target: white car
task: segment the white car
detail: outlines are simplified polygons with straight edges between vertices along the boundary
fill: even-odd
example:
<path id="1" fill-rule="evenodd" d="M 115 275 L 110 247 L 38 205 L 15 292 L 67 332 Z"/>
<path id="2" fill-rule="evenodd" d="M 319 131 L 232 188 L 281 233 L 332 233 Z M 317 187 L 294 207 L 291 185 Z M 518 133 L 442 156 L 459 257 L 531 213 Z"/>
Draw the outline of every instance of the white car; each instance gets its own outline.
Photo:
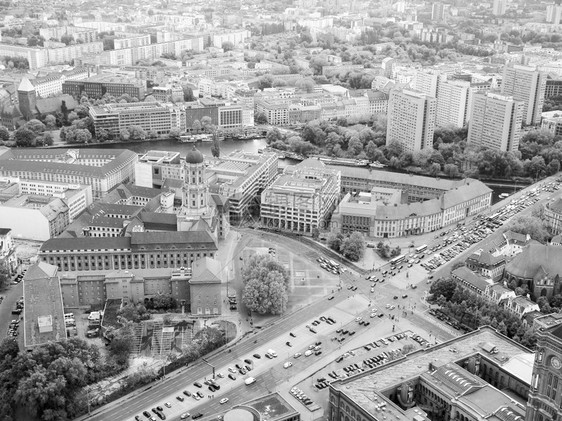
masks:
<path id="1" fill-rule="evenodd" d="M 357 322 L 361 321 L 362 319 L 362 317 L 358 317 L 354 320 Z"/>
<path id="2" fill-rule="evenodd" d="M 234 374 L 235 373 L 237 373 L 237 370 L 231 367 L 230 368 L 229 366 L 228 371 Z"/>
<path id="3" fill-rule="evenodd" d="M 221 405 L 226 403 L 230 400 L 228 398 L 224 398 L 219 401 L 219 402 Z"/>
<path id="4" fill-rule="evenodd" d="M 165 405 L 167 408 L 171 408 L 171 406 L 172 406 L 170 402 L 166 402 Z"/>
<path id="5" fill-rule="evenodd" d="M 374 293 L 375 291 L 374 287 L 373 289 L 372 287 L 370 290 L 371 293 Z"/>
<path id="6" fill-rule="evenodd" d="M 304 357 L 307 357 L 311 355 L 312 355 L 313 352 L 311 350 L 307 350 L 304 355 L 306 356 Z"/>
<path id="7" fill-rule="evenodd" d="M 283 366 L 286 369 L 291 367 L 292 366 L 292 362 L 285 362 Z"/>
<path id="8" fill-rule="evenodd" d="M 294 358 L 299 358 L 302 354 L 299 352 L 298 352 L 294 354 Z"/>

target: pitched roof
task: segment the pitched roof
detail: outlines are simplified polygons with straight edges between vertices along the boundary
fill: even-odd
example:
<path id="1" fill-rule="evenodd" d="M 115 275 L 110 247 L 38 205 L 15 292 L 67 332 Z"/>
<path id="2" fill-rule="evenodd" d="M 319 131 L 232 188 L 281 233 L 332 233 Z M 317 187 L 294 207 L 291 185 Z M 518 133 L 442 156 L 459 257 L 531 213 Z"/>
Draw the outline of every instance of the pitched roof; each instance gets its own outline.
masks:
<path id="1" fill-rule="evenodd" d="M 452 275 L 475 287 L 476 288 L 481 291 L 484 291 L 492 282 L 491 280 L 482 278 L 482 277 L 476 274 L 466 267 L 463 266 L 458 268 L 451 272 Z"/>
<path id="2" fill-rule="evenodd" d="M 130 237 L 84 237 L 68 238 L 52 238 L 44 242 L 40 250 L 41 252 L 50 251 L 82 250 L 125 249 L 130 249 Z"/>
<path id="3" fill-rule="evenodd" d="M 541 268 L 545 270 L 550 275 L 554 276 L 558 274 L 562 274 L 562 248 L 560 247 L 532 243 L 524 247 L 521 253 L 515 256 L 506 266 L 506 272 L 515 277 L 527 279 L 532 279 Z"/>
<path id="4" fill-rule="evenodd" d="M 28 78 L 24 76 L 21 81 L 18 87 L 18 91 L 26 92 L 30 92 L 35 91 L 35 89 L 33 85 Z"/>
<path id="5" fill-rule="evenodd" d="M 51 265 L 44 262 L 39 262 L 29 267 L 24 277 L 25 281 L 41 279 L 54 277 L 57 272 L 57 266 Z"/>
<path id="6" fill-rule="evenodd" d="M 212 245 L 215 250 L 216 248 L 215 242 L 210 234 L 205 231 L 182 231 L 180 232 L 133 232 L 131 238 L 131 246 L 135 246 L 161 244 L 168 244 L 172 245 L 181 244 L 205 244 L 209 246 Z"/>
<path id="7" fill-rule="evenodd" d="M 192 277 L 189 284 L 200 283 L 220 283 L 221 281 L 220 275 L 221 269 L 221 263 L 217 260 L 208 257 L 204 257 L 192 263 Z"/>

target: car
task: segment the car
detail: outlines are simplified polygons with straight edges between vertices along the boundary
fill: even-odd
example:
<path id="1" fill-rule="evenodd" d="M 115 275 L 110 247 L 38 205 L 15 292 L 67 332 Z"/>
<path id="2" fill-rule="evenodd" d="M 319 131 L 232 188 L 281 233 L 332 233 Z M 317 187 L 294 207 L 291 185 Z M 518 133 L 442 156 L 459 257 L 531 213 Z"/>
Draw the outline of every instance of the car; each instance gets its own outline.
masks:
<path id="1" fill-rule="evenodd" d="M 288 362 L 290 361 L 286 362 L 285 362 L 283 366 L 285 369 L 289 368 L 293 365 L 292 362 Z"/>
<path id="2" fill-rule="evenodd" d="M 237 371 L 237 370 L 231 367 L 230 368 L 229 366 L 228 371 L 232 373 L 236 373 Z"/>
<path id="3" fill-rule="evenodd" d="M 151 418 L 151 414 L 147 411 L 143 411 L 143 415 L 147 418 Z"/>
<path id="4" fill-rule="evenodd" d="M 157 406 L 156 409 L 158 411 L 163 411 L 163 408 L 161 406 Z M 153 410 L 153 412 L 157 412 L 155 411 Z"/>
<path id="5" fill-rule="evenodd" d="M 295 333 L 290 332 L 289 335 L 294 338 L 297 336 L 294 334 Z"/>
<path id="6" fill-rule="evenodd" d="M 329 300 L 333 300 L 334 298 L 334 296 L 331 296 L 327 299 Z"/>
<path id="7" fill-rule="evenodd" d="M 298 358 L 303 355 L 302 354 L 302 353 L 298 352 L 294 354 L 294 358 Z"/>
<path id="8" fill-rule="evenodd" d="M 257 359 L 261 359 L 261 356 L 258 354 L 253 354 L 253 357 Z"/>
<path id="9" fill-rule="evenodd" d="M 164 413 L 160 411 L 156 412 L 156 416 L 157 414 L 158 416 L 161 420 L 166 420 L 166 417 Z"/>
<path id="10" fill-rule="evenodd" d="M 362 319 L 362 317 L 358 317 L 354 320 L 357 322 L 360 322 Z"/>
<path id="11" fill-rule="evenodd" d="M 240 363 L 236 363 L 235 366 L 236 369 L 240 370 L 242 368 L 242 364 Z"/>
<path id="12" fill-rule="evenodd" d="M 189 413 L 182 413 L 180 416 L 180 418 L 181 420 L 188 419 L 190 415 Z"/>
<path id="13" fill-rule="evenodd" d="M 265 355 L 268 359 L 272 359 L 274 358 L 270 353 L 266 353 Z"/>
<path id="14" fill-rule="evenodd" d="M 202 384 L 198 382 L 194 382 L 193 385 L 199 388 L 202 388 Z"/>
<path id="15" fill-rule="evenodd" d="M 402 296 L 403 300 L 404 299 L 408 297 L 408 296 L 409 295 L 405 294 L 403 295 Z"/>
<path id="16" fill-rule="evenodd" d="M 287 346 L 292 347 L 292 346 L 291 342 L 287 341 L 286 344 Z"/>
<path id="17" fill-rule="evenodd" d="M 199 395 L 197 394 L 193 394 L 192 397 L 197 401 L 199 401 L 201 399 Z"/>
<path id="18" fill-rule="evenodd" d="M 204 398 L 204 394 L 200 391 L 197 391 L 197 396 L 198 394 L 199 398 L 203 399 Z"/>
<path id="19" fill-rule="evenodd" d="M 236 380 L 236 378 L 233 374 L 229 374 L 228 377 L 229 378 L 232 380 Z"/>
<path id="20" fill-rule="evenodd" d="M 192 419 L 195 419 L 193 420 L 201 418 L 203 417 L 203 414 L 201 413 L 199 413 L 194 415 L 193 414 Z"/>
<path id="21" fill-rule="evenodd" d="M 230 400 L 228 398 L 224 398 L 219 401 L 219 402 L 221 405 L 226 403 Z"/>
<path id="22" fill-rule="evenodd" d="M 252 360 L 248 359 L 245 359 L 244 362 L 249 365 L 253 364 L 252 363 Z"/>
<path id="23" fill-rule="evenodd" d="M 308 350 L 304 353 L 305 357 L 311 356 L 309 355 L 312 355 L 312 350 Z"/>
<path id="24" fill-rule="evenodd" d="M 135 416 L 135 421 L 141 421 L 141 417 L 138 415 Z"/>
<path id="25" fill-rule="evenodd" d="M 186 390 L 184 390 L 183 393 L 185 396 L 189 397 L 191 396 L 191 392 L 190 392 Z"/>
<path id="26" fill-rule="evenodd" d="M 181 396 L 180 395 L 176 396 L 176 399 L 181 402 L 185 401 L 183 400 L 185 399 Z"/>
<path id="27" fill-rule="evenodd" d="M 394 296 L 393 299 L 397 300 L 399 297 L 398 296 Z"/>
<path id="28" fill-rule="evenodd" d="M 320 350 L 318 350 L 313 353 L 317 356 L 321 355 L 322 353 L 322 351 Z"/>
<path id="29" fill-rule="evenodd" d="M 244 375 L 248 372 L 247 371 L 246 369 L 242 367 L 243 368 L 239 369 L 239 373 L 242 375 Z"/>
<path id="30" fill-rule="evenodd" d="M 172 406 L 170 402 L 166 402 L 164 405 L 168 408 L 171 408 Z"/>
<path id="31" fill-rule="evenodd" d="M 220 373 L 216 373 L 216 376 L 219 378 L 224 378 L 224 374 L 219 372 Z"/>

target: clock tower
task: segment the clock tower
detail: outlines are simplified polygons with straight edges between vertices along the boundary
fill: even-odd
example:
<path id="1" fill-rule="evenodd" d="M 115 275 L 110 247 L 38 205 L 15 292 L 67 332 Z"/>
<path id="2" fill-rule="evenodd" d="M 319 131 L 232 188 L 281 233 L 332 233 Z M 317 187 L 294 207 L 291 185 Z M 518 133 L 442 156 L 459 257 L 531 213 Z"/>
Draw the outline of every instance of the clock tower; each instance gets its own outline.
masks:
<path id="1" fill-rule="evenodd" d="M 562 324 L 537 331 L 538 341 L 527 405 L 526 416 L 526 421 L 562 421 Z"/>

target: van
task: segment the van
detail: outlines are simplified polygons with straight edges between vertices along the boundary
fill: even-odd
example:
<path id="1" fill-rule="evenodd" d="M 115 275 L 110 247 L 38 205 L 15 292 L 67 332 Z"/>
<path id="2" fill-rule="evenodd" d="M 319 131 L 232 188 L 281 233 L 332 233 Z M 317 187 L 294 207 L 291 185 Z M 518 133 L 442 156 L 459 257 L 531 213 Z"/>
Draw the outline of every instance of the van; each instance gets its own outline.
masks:
<path id="1" fill-rule="evenodd" d="M 245 379 L 245 383 L 246 385 L 250 385 L 254 383 L 257 380 L 253 377 L 249 377 Z"/>

